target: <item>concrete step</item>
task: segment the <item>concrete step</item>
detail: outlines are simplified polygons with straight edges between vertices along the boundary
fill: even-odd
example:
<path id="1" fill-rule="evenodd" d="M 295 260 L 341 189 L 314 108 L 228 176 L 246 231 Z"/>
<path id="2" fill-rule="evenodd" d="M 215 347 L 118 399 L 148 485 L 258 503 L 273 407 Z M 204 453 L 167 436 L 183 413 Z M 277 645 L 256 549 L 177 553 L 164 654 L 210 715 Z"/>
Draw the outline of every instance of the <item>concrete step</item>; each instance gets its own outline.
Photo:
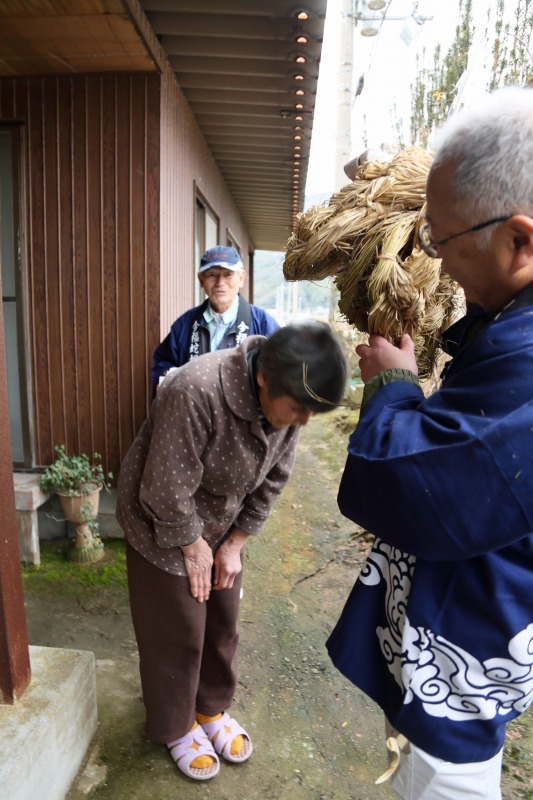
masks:
<path id="1" fill-rule="evenodd" d="M 96 677 L 94 653 L 86 651 L 59 649 L 31 646 L 30 653 L 32 679 L 29 687 L 15 705 L 0 705 L 0 796 L 6 800 L 63 800 L 83 763 L 97 726 Z"/>

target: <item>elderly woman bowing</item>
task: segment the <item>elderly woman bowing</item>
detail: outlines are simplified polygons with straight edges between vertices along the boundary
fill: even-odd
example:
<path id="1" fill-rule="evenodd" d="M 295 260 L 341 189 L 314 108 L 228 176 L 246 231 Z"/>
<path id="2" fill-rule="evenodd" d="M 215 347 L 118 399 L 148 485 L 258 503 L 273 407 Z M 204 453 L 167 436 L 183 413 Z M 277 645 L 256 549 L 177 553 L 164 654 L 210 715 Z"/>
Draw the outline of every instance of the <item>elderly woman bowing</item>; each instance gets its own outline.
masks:
<path id="1" fill-rule="evenodd" d="M 131 610 L 139 652 L 142 689 L 146 713 L 146 733 L 151 740 L 166 744 L 179 770 L 195 780 L 213 778 L 219 771 L 219 756 L 237 764 L 249 758 L 253 748 L 249 734 L 227 713 L 236 687 L 237 624 L 242 578 L 242 550 L 249 536 L 259 533 L 290 474 L 300 427 L 314 414 L 329 411 L 342 400 L 348 373 L 339 341 L 326 324 L 308 323 L 281 328 L 270 338 L 251 336 L 235 349 L 212 352 L 184 365 L 163 381 L 148 417 L 122 463 L 119 483 L 117 517 L 125 533 Z"/>

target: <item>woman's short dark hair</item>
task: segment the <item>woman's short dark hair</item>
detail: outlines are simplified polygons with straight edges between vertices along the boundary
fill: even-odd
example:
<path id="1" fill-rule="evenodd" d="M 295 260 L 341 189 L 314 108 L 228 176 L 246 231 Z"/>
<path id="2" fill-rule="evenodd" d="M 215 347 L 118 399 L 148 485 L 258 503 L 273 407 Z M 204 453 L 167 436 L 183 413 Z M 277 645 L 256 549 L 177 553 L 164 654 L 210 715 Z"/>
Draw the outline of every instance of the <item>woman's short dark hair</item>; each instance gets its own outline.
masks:
<path id="1" fill-rule="evenodd" d="M 302 405 L 316 413 L 326 412 L 340 403 L 345 393 L 347 378 L 347 364 L 338 338 L 327 324 L 315 321 L 287 325 L 276 331 L 260 348 L 257 358 L 257 367 L 266 379 L 268 392 L 271 397 L 289 395 Z"/>

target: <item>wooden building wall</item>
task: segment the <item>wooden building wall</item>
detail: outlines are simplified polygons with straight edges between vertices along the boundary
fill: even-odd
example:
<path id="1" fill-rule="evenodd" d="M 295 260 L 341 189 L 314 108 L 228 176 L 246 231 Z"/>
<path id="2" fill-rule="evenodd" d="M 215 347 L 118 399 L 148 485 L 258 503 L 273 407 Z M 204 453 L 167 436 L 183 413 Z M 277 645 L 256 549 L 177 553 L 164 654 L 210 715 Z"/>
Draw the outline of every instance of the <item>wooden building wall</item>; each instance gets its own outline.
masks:
<path id="1" fill-rule="evenodd" d="M 101 452 L 106 468 L 116 471 L 132 439 L 146 415 L 150 394 L 147 365 L 159 334 L 160 75 L 0 79 L 0 122 L 19 123 L 22 138 L 27 276 L 27 304 L 34 420 L 34 452 L 36 465 L 51 463 L 54 444 L 65 443 L 69 452 Z"/>
<path id="2" fill-rule="evenodd" d="M 65 443 L 69 452 L 101 453 L 105 467 L 115 473 L 148 411 L 151 396 L 150 371 L 153 350 L 177 316 L 193 304 L 197 265 L 194 260 L 195 186 L 220 218 L 220 240 L 224 244 L 228 227 L 241 244 L 244 258 L 251 248 L 246 228 L 172 71 L 166 66 L 162 75 L 152 74 L 0 79 L 0 123 L 19 125 L 21 138 L 27 303 L 35 465 L 46 465 L 54 459 L 54 445 Z"/>

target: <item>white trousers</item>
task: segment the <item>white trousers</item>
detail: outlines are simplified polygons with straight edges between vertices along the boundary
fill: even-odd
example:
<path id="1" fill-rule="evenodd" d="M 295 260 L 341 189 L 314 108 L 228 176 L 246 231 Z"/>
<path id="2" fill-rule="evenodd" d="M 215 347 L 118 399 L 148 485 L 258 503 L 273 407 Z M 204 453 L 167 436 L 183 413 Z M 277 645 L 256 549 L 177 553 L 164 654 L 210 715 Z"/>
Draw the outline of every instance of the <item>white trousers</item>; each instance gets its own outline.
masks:
<path id="1" fill-rule="evenodd" d="M 400 800 L 455 800 L 461 798 L 468 798 L 468 800 L 502 800 L 500 787 L 502 756 L 503 750 L 487 761 L 460 764 L 444 761 L 429 754 L 408 741 L 400 750 L 399 762 L 391 778 L 391 785 Z M 393 730 L 392 736 L 398 733 Z"/>

